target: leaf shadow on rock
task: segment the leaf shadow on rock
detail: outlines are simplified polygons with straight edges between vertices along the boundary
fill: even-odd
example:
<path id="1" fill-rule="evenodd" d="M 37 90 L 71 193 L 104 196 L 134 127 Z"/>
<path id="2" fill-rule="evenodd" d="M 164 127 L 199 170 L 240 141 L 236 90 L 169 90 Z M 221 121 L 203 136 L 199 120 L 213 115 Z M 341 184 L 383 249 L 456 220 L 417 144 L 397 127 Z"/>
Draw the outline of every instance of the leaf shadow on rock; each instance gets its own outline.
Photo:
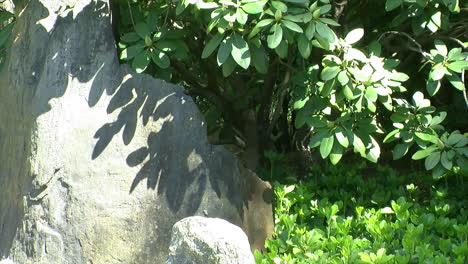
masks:
<path id="1" fill-rule="evenodd" d="M 6 63 L 0 73 L 0 91 L 2 99 L 0 110 L 6 109 L 16 114 L 9 115 L 1 122 L 5 125 L 0 133 L 7 140 L 0 140 L 0 156 L 8 150 L 15 162 L 6 162 L 0 166 L 0 256 L 4 256 L 9 253 L 17 231 L 24 218 L 24 206 L 29 207 L 42 201 L 29 199 L 23 204 L 23 197 L 33 197 L 43 191 L 46 187 L 33 182 L 35 176 L 24 169 L 29 167 L 28 159 L 31 155 L 31 137 L 37 118 L 53 109 L 52 100 L 64 96 L 67 90 L 71 78 L 83 83 L 89 82 L 100 69 L 108 68 L 106 64 L 116 62 L 110 58 L 107 62 L 95 60 L 96 54 L 106 50 L 115 50 L 113 43 L 106 40 L 113 38 L 110 24 L 108 20 L 107 4 L 102 1 L 92 1 L 75 15 L 72 9 L 54 12 L 50 12 L 40 1 L 30 1 L 23 6 L 22 15 L 17 18 L 8 50 Z M 50 24 L 50 16 L 57 16 L 52 28 L 46 28 L 45 24 Z M 4 162 L 10 158 L 1 156 L 0 161 Z M 98 30 L 88 30 L 92 28 L 104 28 L 102 32 Z M 21 138 L 21 140 L 8 140 L 9 137 Z M 75 32 L 87 32 L 83 36 Z M 95 19 L 88 19 L 91 15 Z"/>

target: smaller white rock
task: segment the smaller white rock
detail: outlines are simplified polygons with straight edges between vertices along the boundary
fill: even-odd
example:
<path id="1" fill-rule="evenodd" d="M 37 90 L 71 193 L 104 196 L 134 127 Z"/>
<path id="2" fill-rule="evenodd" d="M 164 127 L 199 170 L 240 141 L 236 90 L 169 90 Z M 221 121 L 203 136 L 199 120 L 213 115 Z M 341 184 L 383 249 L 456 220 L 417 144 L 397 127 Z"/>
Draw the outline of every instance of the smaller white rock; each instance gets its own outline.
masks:
<path id="1" fill-rule="evenodd" d="M 245 233 L 237 226 L 232 224 L 225 220 L 217 218 L 209 218 L 197 216 L 193 216 L 181 220 L 174 225 L 172 229 L 172 235 L 169 251 L 169 257 L 164 264 L 255 264 L 254 257 L 251 252 L 249 242 Z"/>

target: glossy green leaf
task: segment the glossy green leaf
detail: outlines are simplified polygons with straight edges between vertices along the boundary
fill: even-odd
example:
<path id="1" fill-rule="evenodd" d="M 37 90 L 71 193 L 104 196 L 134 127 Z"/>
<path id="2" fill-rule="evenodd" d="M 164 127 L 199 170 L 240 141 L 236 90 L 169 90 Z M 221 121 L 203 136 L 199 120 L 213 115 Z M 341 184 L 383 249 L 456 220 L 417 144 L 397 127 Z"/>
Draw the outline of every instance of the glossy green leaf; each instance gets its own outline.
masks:
<path id="1" fill-rule="evenodd" d="M 441 155 L 441 159 L 440 160 L 443 167 L 448 170 L 451 170 L 453 165 L 452 160 L 448 158 L 447 152 L 443 151 Z"/>
<path id="2" fill-rule="evenodd" d="M 338 127 L 335 131 L 335 136 L 339 143 L 339 144 L 345 148 L 347 148 L 349 145 L 349 141 L 347 137 L 344 132 L 344 130 L 340 127 Z"/>
<path id="3" fill-rule="evenodd" d="M 234 34 L 232 38 L 232 47 L 231 54 L 236 63 L 243 68 L 246 69 L 250 66 L 251 57 L 248 44 L 247 43 L 240 35 L 236 34 Z"/>
<path id="4" fill-rule="evenodd" d="M 322 80 L 326 81 L 335 78 L 340 71 L 340 67 L 338 66 L 335 66 L 331 67 L 325 67 L 322 71 L 320 76 Z"/>
<path id="5" fill-rule="evenodd" d="M 246 24 L 248 17 L 248 15 L 240 8 L 239 7 L 236 11 L 236 19 L 239 24 L 244 25 Z"/>
<path id="6" fill-rule="evenodd" d="M 366 157 L 366 152 L 365 154 L 366 148 L 362 140 L 355 134 L 353 136 L 353 143 L 354 151 L 358 153 L 363 157 Z"/>
<path id="7" fill-rule="evenodd" d="M 219 45 L 223 39 L 224 35 L 220 34 L 216 34 L 212 39 L 208 41 L 202 52 L 202 56 L 201 56 L 203 59 L 209 57 L 213 52 Z"/>
<path id="8" fill-rule="evenodd" d="M 275 49 L 281 42 L 283 36 L 283 32 L 282 28 L 279 24 L 275 24 L 272 28 L 273 33 L 268 36 L 267 39 L 268 47 L 271 49 Z"/>
<path id="9" fill-rule="evenodd" d="M 385 6 L 385 10 L 387 11 L 391 11 L 395 9 L 401 5 L 403 1 L 401 0 L 386 0 Z"/>
<path id="10" fill-rule="evenodd" d="M 381 152 L 380 147 L 377 141 L 371 136 L 370 137 L 372 145 L 366 155 L 367 160 L 368 160 L 374 163 L 377 163 L 378 160 Z"/>
<path id="11" fill-rule="evenodd" d="M 395 146 L 392 153 L 393 155 L 393 160 L 397 160 L 403 157 L 408 152 L 409 146 L 410 145 L 402 143 L 395 145 Z"/>
<path id="12" fill-rule="evenodd" d="M 459 61 L 455 61 L 448 64 L 448 68 L 453 71 L 460 73 L 463 71 L 461 70 L 468 70 L 468 61 L 466 60 L 461 61 L 461 60 Z"/>
<path id="13" fill-rule="evenodd" d="M 447 72 L 446 68 L 444 67 L 437 67 L 433 68 L 429 74 L 429 78 L 432 80 L 436 81 L 442 79 L 445 75 Z"/>
<path id="14" fill-rule="evenodd" d="M 345 71 L 341 71 L 338 75 L 338 80 L 342 86 L 346 85 L 349 81 L 349 77 L 348 76 L 347 71 L 343 70 Z"/>
<path id="15" fill-rule="evenodd" d="M 448 136 L 447 143 L 450 145 L 455 145 L 462 140 L 466 139 L 465 138 L 465 136 L 459 133 L 456 133 L 459 131 L 453 131 L 449 137 Z"/>
<path id="16" fill-rule="evenodd" d="M 400 129 L 395 129 L 392 131 L 384 138 L 383 143 L 388 143 L 394 141 L 397 137 L 397 135 L 400 131 Z"/>
<path id="17" fill-rule="evenodd" d="M 441 153 L 438 151 L 431 153 L 425 160 L 425 166 L 426 170 L 430 170 L 434 168 L 439 162 L 440 161 Z"/>
<path id="18" fill-rule="evenodd" d="M 465 84 L 457 74 L 453 74 L 451 75 L 447 75 L 447 79 L 450 83 L 452 86 L 461 91 L 466 91 Z"/>
<path id="19" fill-rule="evenodd" d="M 333 32 L 327 25 L 320 22 L 319 22 L 317 23 L 316 24 L 316 32 L 327 41 L 330 42 L 334 42 L 335 40 L 335 36 Z"/>
<path id="20" fill-rule="evenodd" d="M 320 147 L 320 152 L 321 156 L 323 159 L 327 158 L 331 151 L 333 146 L 334 140 L 334 139 L 333 135 L 329 134 L 321 140 Z"/>
<path id="21" fill-rule="evenodd" d="M 217 57 L 217 61 L 218 65 L 222 65 L 229 57 L 230 53 L 231 55 L 232 47 L 232 40 L 230 36 L 228 36 L 222 40 L 218 50 Z"/>
<path id="22" fill-rule="evenodd" d="M 354 99 L 354 95 L 351 88 L 353 86 L 351 85 L 344 85 L 343 88 L 343 94 L 344 94 L 346 99 L 350 100 Z"/>
<path id="23" fill-rule="evenodd" d="M 321 130 L 313 135 L 310 139 L 308 147 L 312 148 L 316 147 L 320 145 L 323 139 L 324 138 L 330 135 L 328 131 Z"/>
<path id="24" fill-rule="evenodd" d="M 361 28 L 356 28 L 348 33 L 344 39 L 346 43 L 350 45 L 355 43 L 357 42 L 362 38 L 364 34 L 364 30 Z"/>
<path id="25" fill-rule="evenodd" d="M 263 5 L 259 2 L 253 2 L 249 3 L 242 5 L 242 8 L 246 13 L 251 14 L 258 14 L 263 12 Z"/>
<path id="26" fill-rule="evenodd" d="M 333 26 L 339 26 L 341 25 L 334 20 L 329 18 L 320 18 L 319 20 L 323 23 Z"/>
<path id="27" fill-rule="evenodd" d="M 285 59 L 287 57 L 288 53 L 288 46 L 285 40 L 282 40 L 279 45 L 275 48 L 275 51 L 281 59 Z"/>
<path id="28" fill-rule="evenodd" d="M 139 73 L 143 72 L 147 67 L 150 61 L 150 57 L 147 51 L 142 51 L 144 52 L 141 52 L 137 55 L 135 57 L 132 62 L 132 68 L 135 69 L 136 72 Z"/>
<path id="29" fill-rule="evenodd" d="M 321 95 L 326 97 L 330 95 L 334 88 L 336 84 L 336 79 L 333 79 L 326 81 L 323 85 L 321 92 Z"/>
<path id="30" fill-rule="evenodd" d="M 257 47 L 254 46 L 250 48 L 251 56 L 251 63 L 259 73 L 266 74 L 268 70 L 268 58 L 263 46 Z"/>
<path id="31" fill-rule="evenodd" d="M 305 35 L 308 40 L 312 40 L 313 37 L 315 33 L 315 23 L 309 23 L 305 31 Z"/>
<path id="32" fill-rule="evenodd" d="M 412 159 L 415 160 L 419 160 L 425 158 L 438 149 L 438 147 L 434 145 L 424 149 L 420 150 L 416 152 L 412 155 Z"/>
<path id="33" fill-rule="evenodd" d="M 298 49 L 302 57 L 306 59 L 310 56 L 312 48 L 310 42 L 304 34 L 300 34 L 298 38 Z"/>
<path id="34" fill-rule="evenodd" d="M 151 58 L 156 65 L 161 68 L 164 69 L 168 68 L 170 65 L 170 60 L 166 53 L 157 50 L 153 50 L 150 54 Z"/>
<path id="35" fill-rule="evenodd" d="M 446 45 L 441 41 L 439 40 L 435 40 L 434 42 L 436 49 L 441 55 L 446 56 L 448 52 Z"/>
<path id="36" fill-rule="evenodd" d="M 232 74 L 232 73 L 235 69 L 237 64 L 232 57 L 228 57 L 228 58 L 222 66 L 222 72 L 224 77 L 227 77 Z"/>
<path id="37" fill-rule="evenodd" d="M 288 9 L 287 5 L 280 1 L 276 1 L 272 0 L 274 1 L 270 1 L 271 5 L 278 11 L 283 12 L 281 13 L 285 13 L 289 10 Z"/>
<path id="38" fill-rule="evenodd" d="M 127 50 L 127 59 L 131 59 L 138 55 L 139 54 L 144 51 L 145 45 L 141 42 L 139 42 L 134 45 L 128 47 Z"/>
<path id="39" fill-rule="evenodd" d="M 248 37 L 249 39 L 253 37 L 259 33 L 262 28 L 266 27 L 274 22 L 274 20 L 272 19 L 263 19 L 257 23 L 249 34 Z"/>
<path id="40" fill-rule="evenodd" d="M 135 32 L 131 32 L 124 34 L 120 39 L 122 42 L 127 43 L 131 43 L 139 40 L 142 38 Z"/>
<path id="41" fill-rule="evenodd" d="M 149 36 L 151 35 L 151 31 L 149 26 L 148 25 L 148 24 L 141 22 L 140 22 L 135 25 L 135 30 L 139 37 L 140 36 L 143 40 L 145 37 L 145 36 Z"/>
<path id="42" fill-rule="evenodd" d="M 425 141 L 429 142 L 436 143 L 438 139 L 438 137 L 437 135 L 421 132 L 415 132 L 415 135 L 419 138 Z"/>
<path id="43" fill-rule="evenodd" d="M 297 24 L 293 22 L 287 20 L 283 20 L 282 23 L 284 26 L 292 31 L 299 33 L 303 33 L 303 31 L 301 27 Z"/>
<path id="44" fill-rule="evenodd" d="M 329 156 L 330 160 L 333 165 L 336 165 L 341 159 L 343 155 L 344 149 L 341 144 L 333 144 L 333 148 L 332 148 L 330 153 Z"/>
<path id="45" fill-rule="evenodd" d="M 440 81 L 434 81 L 429 79 L 426 84 L 426 89 L 428 93 L 430 96 L 434 96 L 439 90 L 441 86 L 441 85 Z"/>

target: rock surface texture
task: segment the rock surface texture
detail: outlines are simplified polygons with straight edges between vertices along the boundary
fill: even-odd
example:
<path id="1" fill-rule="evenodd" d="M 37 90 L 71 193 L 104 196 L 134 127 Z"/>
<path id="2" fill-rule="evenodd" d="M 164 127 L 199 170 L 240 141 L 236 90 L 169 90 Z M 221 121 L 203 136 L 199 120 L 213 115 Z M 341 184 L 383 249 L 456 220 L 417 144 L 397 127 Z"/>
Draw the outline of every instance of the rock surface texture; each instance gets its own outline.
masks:
<path id="1" fill-rule="evenodd" d="M 169 251 L 169 256 L 165 264 L 255 264 L 253 254 L 251 253 L 248 239 L 245 233 L 238 227 L 222 219 L 196 216 L 182 219 L 173 226 L 172 231 L 172 236 Z"/>
<path id="2" fill-rule="evenodd" d="M 101 264 L 163 263 L 167 259 L 172 225 L 179 220 L 192 215 L 206 215 L 224 219 L 241 227 L 248 235 L 253 246 L 262 244 L 264 237 L 272 232 L 271 188 L 239 164 L 236 158 L 222 147 L 209 145 L 204 120 L 190 97 L 185 96 L 178 87 L 147 76 L 134 74 L 127 65 L 119 65 L 109 17 L 108 1 L 93 0 L 32 0 L 27 1 L 16 22 L 8 50 L 6 64 L 0 72 L 0 257 L 5 256 L 20 264 Z"/>

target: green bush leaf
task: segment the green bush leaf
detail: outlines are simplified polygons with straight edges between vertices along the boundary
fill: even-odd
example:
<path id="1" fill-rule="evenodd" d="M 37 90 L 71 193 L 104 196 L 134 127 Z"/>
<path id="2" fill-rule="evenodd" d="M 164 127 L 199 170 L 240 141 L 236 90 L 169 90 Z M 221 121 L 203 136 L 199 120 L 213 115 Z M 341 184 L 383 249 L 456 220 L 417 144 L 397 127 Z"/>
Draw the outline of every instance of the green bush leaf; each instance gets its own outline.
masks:
<path id="1" fill-rule="evenodd" d="M 139 42 L 127 48 L 127 59 L 131 59 L 133 58 L 142 52 L 143 52 L 145 45 L 143 43 Z"/>
<path id="2" fill-rule="evenodd" d="M 394 141 L 396 139 L 396 135 L 400 132 L 400 129 L 395 129 L 392 131 L 384 138 L 383 143 L 388 143 Z"/>
<path id="3" fill-rule="evenodd" d="M 246 69 L 250 66 L 251 57 L 248 44 L 247 43 L 240 35 L 236 34 L 235 33 L 232 39 L 232 49 L 231 54 L 236 63 L 243 68 Z"/>
<path id="4" fill-rule="evenodd" d="M 341 144 L 334 144 L 332 149 L 329 155 L 330 160 L 333 165 L 336 165 L 341 159 L 343 155 L 344 149 Z"/>
<path id="5" fill-rule="evenodd" d="M 331 92 L 334 88 L 336 84 L 336 79 L 331 79 L 333 80 L 329 80 L 324 83 L 321 91 L 321 95 L 326 97 L 330 95 Z"/>
<path id="6" fill-rule="evenodd" d="M 310 42 L 304 34 L 300 34 L 298 38 L 298 49 L 302 57 L 306 59 L 310 56 L 312 48 Z"/>
<path id="7" fill-rule="evenodd" d="M 463 71 L 461 70 L 467 70 L 468 68 L 468 61 L 464 60 L 463 61 L 459 60 L 461 61 L 456 61 L 449 64 L 448 63 L 448 68 L 453 71 L 460 73 Z"/>
<path id="8" fill-rule="evenodd" d="M 447 113 L 445 112 L 440 112 L 439 115 L 433 117 L 430 123 L 431 128 L 433 126 L 434 126 L 438 125 L 444 121 L 447 115 Z"/>
<path id="9" fill-rule="evenodd" d="M 447 79 L 452 85 L 452 86 L 461 91 L 465 91 L 466 88 L 464 83 L 458 75 L 454 73 L 451 74 L 453 75 L 447 75 Z"/>
<path id="10" fill-rule="evenodd" d="M 427 91 L 430 96 L 434 96 L 439 90 L 441 86 L 441 85 L 440 81 L 435 81 L 430 79 L 427 81 L 426 88 Z"/>
<path id="11" fill-rule="evenodd" d="M 279 45 L 275 48 L 275 51 L 281 59 L 285 59 L 287 57 L 288 53 L 288 46 L 285 40 L 282 40 Z"/>
<path id="12" fill-rule="evenodd" d="M 380 147 L 377 141 L 371 136 L 370 137 L 372 143 L 372 147 L 369 150 L 366 156 L 366 158 L 370 161 L 376 164 L 380 156 L 381 150 L 380 152 Z"/>
<path id="13" fill-rule="evenodd" d="M 308 40 L 312 40 L 313 37 L 315 33 L 315 23 L 309 23 L 305 31 L 305 35 Z"/>
<path id="14" fill-rule="evenodd" d="M 239 7 L 236 11 L 236 19 L 239 24 L 244 25 L 245 25 L 248 19 L 248 15 L 240 8 Z"/>
<path id="15" fill-rule="evenodd" d="M 385 4 L 385 10 L 387 11 L 391 11 L 395 9 L 401 5 L 402 4 L 402 0 L 387 0 Z"/>
<path id="16" fill-rule="evenodd" d="M 440 161 L 441 153 L 438 151 L 430 154 L 425 160 L 425 166 L 426 170 L 430 170 L 434 168 L 439 162 Z"/>
<path id="17" fill-rule="evenodd" d="M 452 160 L 448 158 L 447 154 L 448 153 L 444 151 L 441 155 L 441 159 L 440 160 L 443 167 L 448 170 L 451 170 L 453 165 L 452 162 Z"/>
<path id="18" fill-rule="evenodd" d="M 223 63 L 222 68 L 222 72 L 224 77 L 227 77 L 232 74 L 232 73 L 235 69 L 237 64 L 232 57 L 228 57 L 228 59 Z"/>
<path id="19" fill-rule="evenodd" d="M 321 140 L 320 149 L 320 153 L 322 158 L 325 159 L 330 153 L 332 149 L 334 141 L 334 139 L 333 135 L 329 134 Z"/>
<path id="20" fill-rule="evenodd" d="M 338 75 L 338 80 L 342 86 L 346 85 L 349 81 L 349 77 L 348 76 L 347 71 L 343 70 L 345 71 L 341 71 Z"/>
<path id="21" fill-rule="evenodd" d="M 323 23 L 333 26 L 339 26 L 341 25 L 334 20 L 329 18 L 320 18 L 319 20 Z"/>
<path id="22" fill-rule="evenodd" d="M 219 66 L 223 64 L 229 57 L 230 53 L 231 55 L 232 47 L 232 40 L 230 36 L 227 36 L 227 37 L 223 39 L 219 47 L 217 55 L 217 62 Z"/>
<path id="23" fill-rule="evenodd" d="M 275 49 L 281 42 L 283 36 L 283 32 L 282 28 L 279 24 L 275 24 L 272 28 L 273 33 L 268 36 L 267 39 L 268 47 L 271 49 Z"/>
<path id="24" fill-rule="evenodd" d="M 141 52 L 137 55 L 135 57 L 132 62 L 132 68 L 135 69 L 136 72 L 139 73 L 143 72 L 147 67 L 150 61 L 150 57 L 147 51 L 142 51 L 144 52 Z"/>
<path id="25" fill-rule="evenodd" d="M 365 154 L 366 148 L 362 140 L 355 134 L 353 134 L 353 143 L 354 151 L 358 153 L 360 153 L 361 157 L 366 157 L 366 152 Z"/>
<path id="26" fill-rule="evenodd" d="M 340 71 L 340 67 L 338 66 L 335 66 L 331 67 L 325 67 L 322 71 L 320 76 L 322 80 L 326 81 L 335 78 Z"/>
<path id="27" fill-rule="evenodd" d="M 166 53 L 157 50 L 153 50 L 150 54 L 151 58 L 156 65 L 161 68 L 164 69 L 168 68 L 170 65 L 170 60 Z"/>
<path id="28" fill-rule="evenodd" d="M 364 30 L 361 28 L 356 28 L 348 33 L 344 39 L 346 43 L 350 45 L 355 43 L 357 42 L 362 38 L 364 34 Z"/>
<path id="29" fill-rule="evenodd" d="M 263 19 L 257 23 L 249 34 L 248 37 L 249 39 L 253 37 L 258 34 L 261 29 L 273 23 L 275 21 L 272 19 Z"/>
<path id="30" fill-rule="evenodd" d="M 435 40 L 434 42 L 436 49 L 441 55 L 446 56 L 447 56 L 448 51 L 446 46 L 443 42 L 439 40 Z"/>
<path id="31" fill-rule="evenodd" d="M 10 23 L 2 28 L 0 28 L 0 47 L 2 47 L 6 42 L 8 40 L 12 30 L 14 23 Z"/>
<path id="32" fill-rule="evenodd" d="M 131 32 L 124 34 L 120 39 L 122 42 L 127 43 L 131 43 L 137 41 L 141 39 L 139 35 L 135 32 Z"/>
<path id="33" fill-rule="evenodd" d="M 301 27 L 297 24 L 293 22 L 287 20 L 283 20 L 282 23 L 285 27 L 295 32 L 299 33 L 303 33 L 303 31 Z"/>
<path id="34" fill-rule="evenodd" d="M 204 59 L 210 56 L 213 52 L 219 45 L 223 39 L 224 35 L 220 34 L 216 34 L 212 39 L 208 41 L 202 52 L 202 56 L 200 56 Z"/>
<path id="35" fill-rule="evenodd" d="M 263 12 L 263 6 L 259 1 L 257 2 L 253 2 L 242 5 L 242 7 L 241 7 L 246 13 L 251 14 L 258 14 Z"/>
<path id="36" fill-rule="evenodd" d="M 335 129 L 335 136 L 339 143 L 339 144 L 345 148 L 347 148 L 349 145 L 349 141 L 347 137 L 344 132 L 343 128 L 339 127 Z"/>
<path id="37" fill-rule="evenodd" d="M 268 70 L 268 58 L 263 46 L 258 47 L 252 46 L 250 49 L 251 52 L 251 56 L 252 64 L 259 73 L 266 74 Z"/>
<path id="38" fill-rule="evenodd" d="M 408 152 L 409 146 L 408 144 L 400 143 L 402 144 L 397 144 L 394 148 L 392 153 L 393 155 L 393 160 L 397 160 L 403 157 Z"/>
<path id="39" fill-rule="evenodd" d="M 140 36 L 143 40 L 145 37 L 145 36 L 149 36 L 151 35 L 151 31 L 149 26 L 148 25 L 148 24 L 141 22 L 140 22 L 135 25 L 135 30 L 139 37 Z"/>
<path id="40" fill-rule="evenodd" d="M 320 22 L 316 23 L 316 32 L 323 38 L 330 43 L 335 41 L 335 36 L 333 32 L 327 25 Z"/>
<path id="41" fill-rule="evenodd" d="M 420 150 L 416 152 L 412 155 L 412 159 L 415 160 L 419 160 L 425 158 L 438 149 L 438 147 L 434 145 L 424 149 Z"/>
<path id="42" fill-rule="evenodd" d="M 419 138 L 425 141 L 429 142 L 436 143 L 438 139 L 438 136 L 436 135 L 423 132 L 415 132 L 415 135 Z"/>

